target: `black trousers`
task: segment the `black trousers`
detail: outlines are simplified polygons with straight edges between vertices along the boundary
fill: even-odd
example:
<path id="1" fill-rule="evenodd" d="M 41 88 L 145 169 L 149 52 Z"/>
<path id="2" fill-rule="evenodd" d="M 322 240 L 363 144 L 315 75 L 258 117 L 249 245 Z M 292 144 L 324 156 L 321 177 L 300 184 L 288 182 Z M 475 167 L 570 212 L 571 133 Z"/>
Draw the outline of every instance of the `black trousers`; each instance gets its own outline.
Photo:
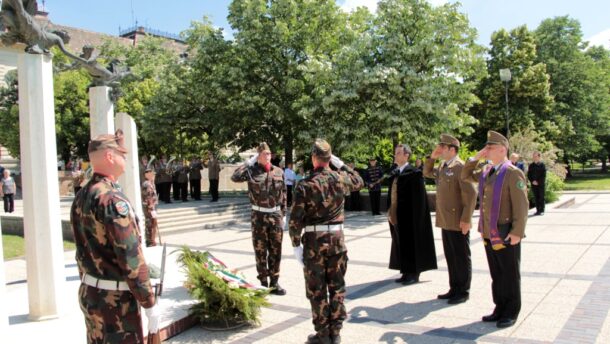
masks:
<path id="1" fill-rule="evenodd" d="M 167 203 L 171 203 L 171 191 L 172 183 L 170 182 L 163 182 L 159 184 L 157 189 L 159 194 L 159 199 L 164 202 Z"/>
<path id="2" fill-rule="evenodd" d="M 188 182 L 183 182 L 185 183 L 178 183 L 178 186 L 180 190 L 180 197 L 182 201 L 187 201 L 188 199 Z"/>
<path id="3" fill-rule="evenodd" d="M 545 185 L 543 184 L 541 185 L 532 185 L 532 190 L 534 197 L 535 204 L 537 212 L 544 212 L 545 208 L 545 200 L 544 196 L 545 192 Z"/>
<path id="4" fill-rule="evenodd" d="M 10 213 L 14 212 L 14 194 L 4 194 L 3 197 L 4 209 L 5 213 Z"/>
<path id="5" fill-rule="evenodd" d="M 501 318 L 506 317 L 516 319 L 520 311 L 521 307 L 520 274 L 520 244 L 514 245 L 508 245 L 503 249 L 494 251 L 489 240 L 485 238 L 485 246 L 486 254 L 492 280 L 492 294 L 495 307 L 494 313 L 499 315 Z"/>
<path id="6" fill-rule="evenodd" d="M 173 199 L 175 200 L 179 200 L 180 198 L 180 193 L 181 189 L 179 183 L 177 182 L 172 182 L 173 194 Z"/>
<path id="7" fill-rule="evenodd" d="M 463 235 L 461 231 L 455 231 L 442 229 L 442 238 L 443 246 L 448 268 L 450 291 L 456 294 L 468 294 L 470 288 L 472 276 L 472 271 L 471 254 L 469 242 L 470 233 Z"/>
<path id="8" fill-rule="evenodd" d="M 210 186 L 209 191 L 213 201 L 214 201 L 218 200 L 219 196 L 218 191 L 219 180 L 217 179 L 210 179 L 209 182 L 210 182 Z"/>
<path id="9" fill-rule="evenodd" d="M 199 179 L 191 179 L 190 182 L 190 192 L 191 198 L 197 200 L 201 200 L 201 180 Z"/>
<path id="10" fill-rule="evenodd" d="M 293 185 L 286 185 L 287 191 L 287 205 L 289 208 L 292 204 L 292 203 Z"/>
<path id="11" fill-rule="evenodd" d="M 369 191 L 369 195 L 371 204 L 372 215 L 379 215 L 380 213 L 380 204 L 381 192 L 380 190 L 378 191 Z"/>

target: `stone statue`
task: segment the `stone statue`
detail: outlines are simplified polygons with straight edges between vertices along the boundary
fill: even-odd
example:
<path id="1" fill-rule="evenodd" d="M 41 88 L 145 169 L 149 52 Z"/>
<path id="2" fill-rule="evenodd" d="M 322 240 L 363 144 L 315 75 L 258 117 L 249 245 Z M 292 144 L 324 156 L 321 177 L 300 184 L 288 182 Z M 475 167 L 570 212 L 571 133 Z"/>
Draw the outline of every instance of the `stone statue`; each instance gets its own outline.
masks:
<path id="1" fill-rule="evenodd" d="M 92 86 L 117 86 L 120 80 L 131 73 L 128 69 L 119 67 L 118 61 L 114 60 L 106 67 L 100 65 L 92 55 L 94 47 L 84 46 L 82 56 L 76 56 L 67 50 L 64 44 L 68 44 L 70 37 L 65 31 L 46 31 L 33 17 L 37 10 L 36 0 L 3 0 L 0 9 L 0 31 L 5 31 L 0 34 L 0 39 L 4 45 L 9 46 L 18 43 L 26 43 L 26 52 L 32 54 L 50 54 L 50 49 L 56 45 L 64 54 L 74 61 L 72 67 L 80 67 L 85 69 L 93 78 Z"/>
<path id="2" fill-rule="evenodd" d="M 97 57 L 93 56 L 94 48 L 89 45 L 84 45 L 80 56 L 75 56 L 70 53 L 66 54 L 74 61 L 72 65 L 69 66 L 69 69 L 82 68 L 86 70 L 93 79 L 92 86 L 118 86 L 121 79 L 131 74 L 128 68 L 120 66 L 119 61 L 115 59 L 111 60 L 107 67 L 102 66 L 97 60 Z"/>
<path id="3" fill-rule="evenodd" d="M 36 0 L 2 0 L 0 15 L 0 30 L 7 31 L 0 34 L 0 39 L 4 45 L 9 46 L 18 43 L 22 43 L 26 44 L 26 53 L 37 54 L 49 53 L 49 49 L 55 45 L 59 46 L 64 51 L 64 39 L 69 40 L 69 38 L 65 32 L 57 31 L 49 32 L 44 30 L 38 22 L 34 20 L 33 16 L 36 12 L 37 8 Z"/>

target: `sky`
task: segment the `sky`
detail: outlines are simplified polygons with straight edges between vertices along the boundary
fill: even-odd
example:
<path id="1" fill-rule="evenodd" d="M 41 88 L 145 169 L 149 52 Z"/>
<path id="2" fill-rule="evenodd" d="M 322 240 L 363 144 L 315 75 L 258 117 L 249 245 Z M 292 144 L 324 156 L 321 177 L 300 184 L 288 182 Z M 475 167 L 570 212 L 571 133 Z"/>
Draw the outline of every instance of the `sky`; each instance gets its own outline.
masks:
<path id="1" fill-rule="evenodd" d="M 230 0 L 109 0 L 44 0 L 44 7 L 53 23 L 81 28 L 87 30 L 115 35 L 119 33 L 119 28 L 126 29 L 136 24 L 171 33 L 179 33 L 190 26 L 191 21 L 201 20 L 206 15 L 215 26 L 224 28 L 230 34 L 231 29 L 226 19 Z M 511 29 L 524 24 L 534 30 L 543 19 L 567 15 L 580 21 L 585 40 L 593 39 L 596 44 L 604 44 L 610 50 L 610 1 L 606 0 L 462 0 L 461 12 L 466 13 L 471 23 L 479 33 L 478 43 L 488 45 L 492 33 L 500 28 Z M 358 6 L 367 6 L 374 12 L 378 0 L 338 0 L 337 2 L 347 11 Z M 438 5 L 449 1 L 443 0 L 428 0 L 433 4 Z M 43 1 L 38 0 L 40 7 Z"/>

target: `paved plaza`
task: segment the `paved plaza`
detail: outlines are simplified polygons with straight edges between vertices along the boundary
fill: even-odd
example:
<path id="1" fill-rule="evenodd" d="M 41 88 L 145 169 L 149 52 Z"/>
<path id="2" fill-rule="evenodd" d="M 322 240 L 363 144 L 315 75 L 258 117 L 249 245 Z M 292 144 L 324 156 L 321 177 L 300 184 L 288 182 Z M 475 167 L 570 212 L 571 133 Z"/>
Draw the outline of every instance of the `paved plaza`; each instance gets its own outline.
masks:
<path id="1" fill-rule="evenodd" d="M 481 323 L 480 318 L 493 310 L 489 274 L 482 242 L 477 232 L 471 236 L 473 275 L 470 301 L 453 307 L 435 296 L 448 290 L 446 262 L 443 254 L 440 229 L 435 229 L 436 251 L 439 269 L 423 273 L 418 284 L 406 287 L 393 282 L 400 274 L 387 268 L 391 238 L 385 216 L 372 217 L 368 212 L 348 213 L 345 235 L 350 257 L 346 278 L 348 288 L 346 302 L 349 317 L 342 332 L 343 343 L 610 343 L 610 197 L 610 193 L 574 193 L 563 195 L 558 203 L 548 206 L 545 216 L 530 216 L 522 249 L 522 311 L 515 326 L 500 330 L 492 323 Z M 262 309 L 261 325 L 228 331 L 210 331 L 196 327 L 165 341 L 172 343 L 302 343 L 313 330 L 308 301 L 305 297 L 304 282 L 302 270 L 292 255 L 292 249 L 285 231 L 280 283 L 288 292 L 286 296 L 270 296 L 271 307 Z M 66 277 L 71 295 L 67 302 L 68 314 L 61 319 L 42 322 L 27 322 L 27 295 L 24 260 L 11 260 L 6 265 L 11 339 L 22 344 L 51 335 L 57 343 L 82 343 L 84 338 L 84 323 L 75 297 L 79 281 L 72 252 L 66 252 Z M 221 228 L 167 231 L 161 233 L 172 249 L 188 244 L 193 249 L 208 250 L 231 267 L 240 269 L 254 282 L 256 274 L 248 222 Z M 574 204 L 564 208 L 554 208 L 572 197 L 576 200 Z"/>

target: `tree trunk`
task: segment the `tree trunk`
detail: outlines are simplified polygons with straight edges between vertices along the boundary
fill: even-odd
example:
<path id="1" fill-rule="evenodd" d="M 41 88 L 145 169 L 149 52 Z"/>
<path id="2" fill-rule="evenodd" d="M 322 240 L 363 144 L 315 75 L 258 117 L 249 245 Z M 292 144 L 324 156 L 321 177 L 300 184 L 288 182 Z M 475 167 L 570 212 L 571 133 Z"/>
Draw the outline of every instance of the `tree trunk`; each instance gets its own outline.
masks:
<path id="1" fill-rule="evenodd" d="M 601 172 L 605 173 L 606 171 L 607 173 L 607 161 L 605 157 L 602 157 L 602 161 Z"/>
<path id="2" fill-rule="evenodd" d="M 286 167 L 289 163 L 293 163 L 293 144 L 292 137 L 285 137 L 284 140 L 285 160 L 285 165 Z"/>

